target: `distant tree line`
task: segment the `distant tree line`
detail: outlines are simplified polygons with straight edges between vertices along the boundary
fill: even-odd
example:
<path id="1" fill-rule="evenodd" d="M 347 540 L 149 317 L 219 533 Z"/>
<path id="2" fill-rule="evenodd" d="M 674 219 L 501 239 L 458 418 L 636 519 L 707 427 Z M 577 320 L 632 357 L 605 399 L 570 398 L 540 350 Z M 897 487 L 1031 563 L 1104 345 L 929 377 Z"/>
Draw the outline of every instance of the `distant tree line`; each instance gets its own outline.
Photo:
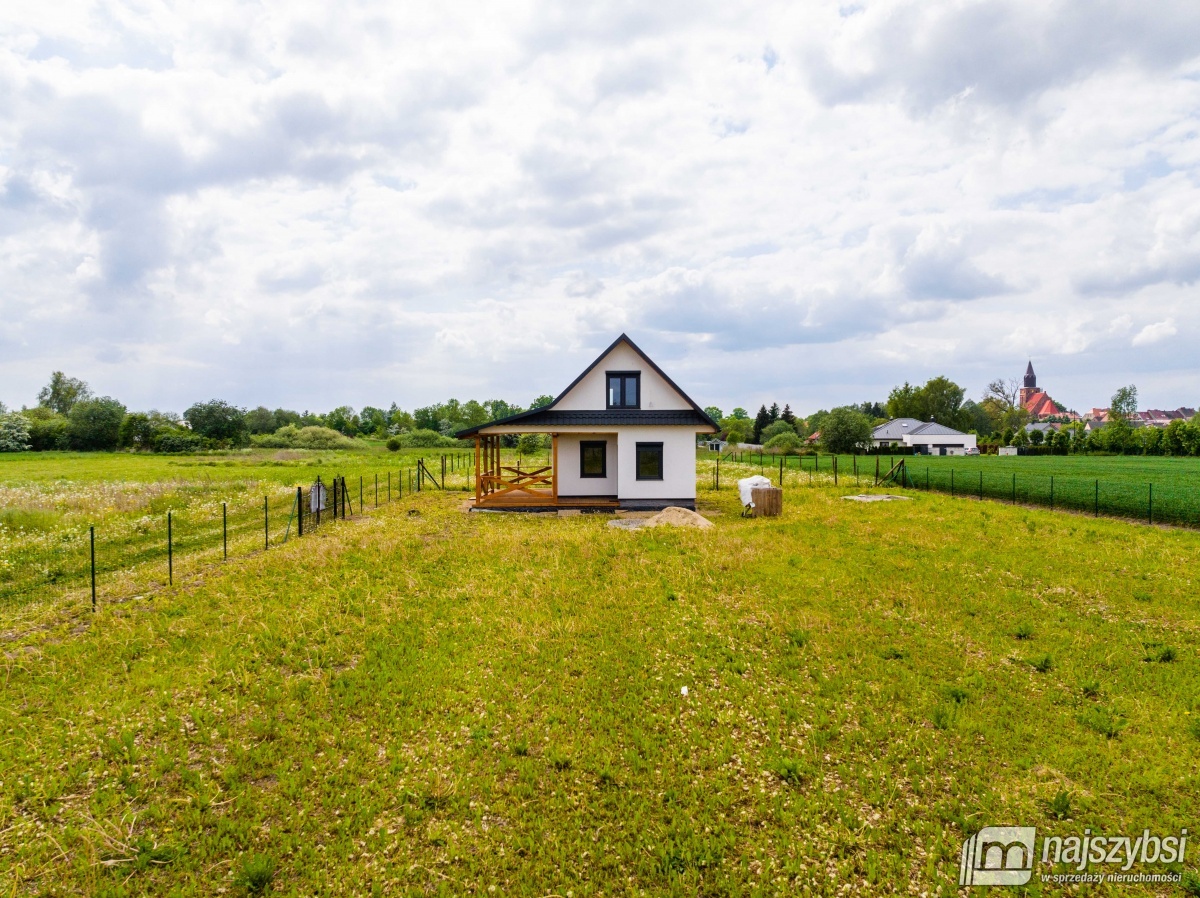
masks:
<path id="1" fill-rule="evenodd" d="M 523 407 L 500 400 L 461 402 L 455 399 L 406 412 L 393 402 L 387 410 L 366 405 L 360 411 L 344 405 L 322 414 L 261 406 L 248 410 L 218 399 L 195 403 L 181 414 L 155 410 L 130 412 L 117 398 L 95 396 L 87 383 L 57 370 L 39 393 L 36 406 L 10 411 L 0 402 L 0 452 L 63 450 L 96 451 L 130 450 L 172 453 L 257 446 L 280 448 L 346 448 L 362 438 L 386 440 L 390 449 L 410 447 L 434 448 L 461 445 L 451 437 L 454 432 L 524 411 Z M 543 447 L 544 438 L 533 434 L 522 446 L 531 453 Z M 547 406 L 553 398 L 540 395 L 529 407 Z"/>
<path id="2" fill-rule="evenodd" d="M 1030 447 L 1033 451 L 1065 454 L 1091 452 L 1185 456 L 1200 455 L 1200 416 L 1190 422 L 1173 421 L 1165 428 L 1134 426 L 1133 419 L 1137 409 L 1137 386 L 1122 387 L 1112 398 L 1107 423 L 1089 431 L 1083 421 L 1073 420 L 1067 410 L 1056 404 L 1061 414 L 1042 420 L 1061 425 L 1059 430 L 1025 430 L 1031 415 L 1019 404 L 1020 384 L 1015 380 L 997 379 L 989 384 L 978 402 L 966 398 L 965 389 L 941 375 L 918 387 L 907 382 L 891 390 L 885 403 L 868 402 L 820 410 L 802 418 L 793 414 L 789 405 L 763 405 L 752 419 L 743 408 L 737 408 L 727 417 L 719 407 L 711 406 L 704 411 L 721 427 L 721 435 L 727 442 L 757 444 L 772 452 L 795 453 L 810 450 L 847 453 L 868 448 L 873 428 L 894 418 L 907 418 L 934 422 L 976 435 L 982 445 Z"/>

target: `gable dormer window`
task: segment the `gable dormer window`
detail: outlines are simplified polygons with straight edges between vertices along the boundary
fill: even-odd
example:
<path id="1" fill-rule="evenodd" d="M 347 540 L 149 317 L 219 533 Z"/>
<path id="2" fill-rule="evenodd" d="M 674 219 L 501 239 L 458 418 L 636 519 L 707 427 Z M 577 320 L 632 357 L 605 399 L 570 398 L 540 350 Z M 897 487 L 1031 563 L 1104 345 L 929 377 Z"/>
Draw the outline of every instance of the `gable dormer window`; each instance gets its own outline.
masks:
<path id="1" fill-rule="evenodd" d="M 640 372 L 607 372 L 607 409 L 635 409 L 640 408 Z"/>

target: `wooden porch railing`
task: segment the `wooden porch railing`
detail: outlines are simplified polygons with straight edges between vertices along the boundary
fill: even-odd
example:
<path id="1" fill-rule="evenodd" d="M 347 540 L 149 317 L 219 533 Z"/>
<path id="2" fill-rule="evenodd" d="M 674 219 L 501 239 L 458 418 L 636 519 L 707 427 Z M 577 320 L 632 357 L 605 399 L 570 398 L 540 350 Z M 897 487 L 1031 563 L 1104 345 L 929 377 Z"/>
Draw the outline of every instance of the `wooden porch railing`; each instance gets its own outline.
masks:
<path id="1" fill-rule="evenodd" d="M 485 435 L 476 437 L 476 506 L 483 506 L 490 502 L 497 503 L 527 501 L 531 504 L 553 504 L 557 502 L 557 434 L 552 434 L 552 464 L 525 471 L 519 466 L 503 465 L 500 456 L 500 435 Z"/>

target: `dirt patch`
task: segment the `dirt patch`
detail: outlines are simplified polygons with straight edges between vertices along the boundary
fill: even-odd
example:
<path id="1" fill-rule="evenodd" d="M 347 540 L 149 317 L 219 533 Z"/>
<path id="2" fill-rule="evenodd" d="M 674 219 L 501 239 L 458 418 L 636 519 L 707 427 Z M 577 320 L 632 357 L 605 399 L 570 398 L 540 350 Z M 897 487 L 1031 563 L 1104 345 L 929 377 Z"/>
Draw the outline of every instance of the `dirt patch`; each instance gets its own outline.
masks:
<path id="1" fill-rule="evenodd" d="M 699 529 L 708 529 L 713 527 L 712 522 L 696 512 L 680 507 L 668 507 L 662 511 L 649 517 L 639 519 L 627 518 L 610 521 L 609 526 L 625 529 L 635 529 L 665 526 L 687 527 Z"/>

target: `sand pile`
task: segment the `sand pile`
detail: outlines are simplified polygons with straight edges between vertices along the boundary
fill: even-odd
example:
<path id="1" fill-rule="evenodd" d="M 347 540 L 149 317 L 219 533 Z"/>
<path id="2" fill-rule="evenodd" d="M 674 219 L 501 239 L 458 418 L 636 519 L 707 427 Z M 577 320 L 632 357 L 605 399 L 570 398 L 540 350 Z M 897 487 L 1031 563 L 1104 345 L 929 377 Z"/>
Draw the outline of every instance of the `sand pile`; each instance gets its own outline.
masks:
<path id="1" fill-rule="evenodd" d="M 645 527 L 669 526 L 690 527 L 701 529 L 708 529 L 714 526 L 711 522 L 696 512 L 680 507 L 669 507 L 643 522 Z"/>

